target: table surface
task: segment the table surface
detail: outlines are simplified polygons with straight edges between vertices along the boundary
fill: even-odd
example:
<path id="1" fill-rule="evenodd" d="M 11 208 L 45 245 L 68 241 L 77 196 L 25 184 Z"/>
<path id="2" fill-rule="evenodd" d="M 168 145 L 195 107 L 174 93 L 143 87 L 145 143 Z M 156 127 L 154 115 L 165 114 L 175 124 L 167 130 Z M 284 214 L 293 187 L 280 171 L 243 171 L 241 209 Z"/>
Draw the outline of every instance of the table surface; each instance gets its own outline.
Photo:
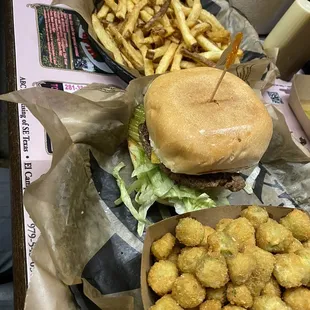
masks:
<path id="1" fill-rule="evenodd" d="M 47 154 L 45 142 L 42 138 L 44 130 L 40 124 L 29 115 L 29 118 L 38 133 L 37 138 L 31 139 L 40 141 L 39 144 L 33 144 L 32 147 L 35 148 L 35 152 L 26 154 L 21 147 L 20 142 L 22 138 L 20 134 L 20 118 L 21 108 L 13 104 L 8 104 L 9 118 L 10 161 L 11 165 L 12 195 L 12 234 L 13 238 L 14 298 L 15 309 L 23 309 L 26 291 L 31 272 L 29 268 L 31 262 L 27 245 L 29 238 L 25 232 L 25 226 L 32 221 L 24 209 L 22 201 L 23 189 L 26 188 L 24 174 L 24 166 L 26 159 L 34 165 L 35 177 L 31 180 L 33 181 L 48 170 L 51 158 L 51 154 Z M 5 33 L 7 68 L 7 91 L 12 91 L 21 88 L 21 84 L 17 82 L 18 77 L 27 77 L 27 87 L 30 87 L 39 81 L 55 81 L 59 80 L 78 85 L 92 82 L 105 83 L 113 81 L 110 76 L 108 76 L 80 71 L 80 72 L 69 70 L 50 69 L 43 68 L 38 57 L 38 37 L 34 14 L 27 6 L 29 0 L 10 0 L 5 2 L 5 23 L 7 28 Z M 294 117 L 287 104 L 287 91 L 290 87 L 289 83 L 278 81 L 264 97 L 267 102 L 278 104 L 280 102 L 274 102 L 274 97 L 277 93 L 283 100 L 281 109 L 285 116 L 290 126 L 297 136 L 304 135 L 302 130 Z M 124 85 L 115 76 L 114 84 Z M 13 12 L 13 2 L 18 3 L 17 10 Z M 49 4 L 51 0 L 42 0 L 41 3 Z M 24 32 L 23 24 L 27 25 L 27 31 Z M 17 16 L 23 16 L 24 20 L 20 21 Z M 23 47 L 28 43 L 27 50 Z M 72 88 L 66 91 L 72 91 Z M 39 161 L 41 163 L 36 166 Z"/>

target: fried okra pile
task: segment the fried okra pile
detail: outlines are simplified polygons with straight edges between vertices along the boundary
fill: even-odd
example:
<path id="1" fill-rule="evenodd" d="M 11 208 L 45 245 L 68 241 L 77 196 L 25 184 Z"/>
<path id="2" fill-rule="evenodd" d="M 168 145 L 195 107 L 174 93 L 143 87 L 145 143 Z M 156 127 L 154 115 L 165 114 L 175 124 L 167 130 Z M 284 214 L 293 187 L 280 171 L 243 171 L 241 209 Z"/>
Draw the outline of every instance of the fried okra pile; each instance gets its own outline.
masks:
<path id="1" fill-rule="evenodd" d="M 160 297 L 149 310 L 180 310 L 184 309 L 207 310 L 238 310 L 242 309 L 263 310 L 310 310 L 310 218 L 308 214 L 302 211 L 295 209 L 278 222 L 272 219 L 264 208 L 256 206 L 250 206 L 242 211 L 238 219 L 221 219 L 214 228 L 204 225 L 195 219 L 189 217 L 180 219 L 175 230 L 175 235 L 168 233 L 153 243 L 151 249 L 155 262 L 148 274 L 148 283 L 151 289 Z"/>

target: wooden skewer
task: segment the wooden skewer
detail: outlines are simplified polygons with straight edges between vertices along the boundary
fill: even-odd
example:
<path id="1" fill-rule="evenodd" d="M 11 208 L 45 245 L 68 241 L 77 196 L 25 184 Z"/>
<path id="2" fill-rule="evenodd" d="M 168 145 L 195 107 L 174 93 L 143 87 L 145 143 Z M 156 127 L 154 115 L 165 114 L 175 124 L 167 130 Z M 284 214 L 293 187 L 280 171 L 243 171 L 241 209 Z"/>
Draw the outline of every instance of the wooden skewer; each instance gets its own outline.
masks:
<path id="1" fill-rule="evenodd" d="M 213 101 L 217 91 L 218 90 L 221 83 L 227 71 L 227 69 L 225 68 L 222 73 L 213 92 L 209 101 L 210 102 L 212 102 Z"/>

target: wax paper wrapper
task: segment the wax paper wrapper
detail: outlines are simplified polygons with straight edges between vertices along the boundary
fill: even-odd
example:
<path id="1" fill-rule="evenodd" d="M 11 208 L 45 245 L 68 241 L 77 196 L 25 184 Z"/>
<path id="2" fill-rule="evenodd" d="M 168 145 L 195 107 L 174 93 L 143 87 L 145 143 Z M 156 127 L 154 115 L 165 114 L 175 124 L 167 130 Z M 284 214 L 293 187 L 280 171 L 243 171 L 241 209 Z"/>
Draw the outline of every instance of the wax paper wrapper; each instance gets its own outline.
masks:
<path id="1" fill-rule="evenodd" d="M 134 80 L 125 91 L 106 85 L 93 84 L 73 94 L 38 87 L 4 95 L 0 99 L 24 104 L 44 126 L 53 144 L 53 158 L 50 170 L 26 189 L 24 199 L 26 209 L 41 232 L 41 237 L 34 250 L 32 257 L 36 266 L 30 283 L 25 306 L 25 310 L 42 309 L 47 310 L 78 309 L 143 309 L 140 290 L 140 264 L 144 236 L 140 237 L 137 233 L 137 222 L 124 205 L 115 206 L 114 201 L 118 198 L 120 193 L 111 171 L 121 161 L 127 165 L 122 172 L 123 178 L 129 183 L 132 169 L 125 141 L 127 136 L 128 124 L 134 108 L 139 103 L 143 102 L 143 95 L 154 76 Z M 244 171 L 243 176 L 249 185 L 246 190 L 231 194 L 229 200 L 231 204 L 258 204 L 301 207 L 305 208 L 309 201 L 308 192 L 310 192 L 309 164 L 297 163 L 308 161 L 309 157 L 292 138 L 283 118 L 274 108 L 268 107 L 274 122 L 274 136 L 264 159 L 266 165 L 261 163 L 252 171 Z M 243 48 L 248 52 L 250 61 L 232 67 L 230 71 L 244 80 L 259 93 L 271 84 L 276 74 L 276 68 L 263 54 L 257 35 L 245 19 L 229 8 L 226 1 L 208 1 L 203 4 L 219 17 L 225 26 L 233 27 L 236 31 L 243 30 L 246 34 Z M 149 211 L 147 219 L 152 223 L 175 214 L 173 208 L 155 204 Z M 65 2 L 77 10 L 88 21 L 94 6 L 92 1 L 71 1 Z M 290 172 L 290 177 L 286 176 L 285 172 Z"/>

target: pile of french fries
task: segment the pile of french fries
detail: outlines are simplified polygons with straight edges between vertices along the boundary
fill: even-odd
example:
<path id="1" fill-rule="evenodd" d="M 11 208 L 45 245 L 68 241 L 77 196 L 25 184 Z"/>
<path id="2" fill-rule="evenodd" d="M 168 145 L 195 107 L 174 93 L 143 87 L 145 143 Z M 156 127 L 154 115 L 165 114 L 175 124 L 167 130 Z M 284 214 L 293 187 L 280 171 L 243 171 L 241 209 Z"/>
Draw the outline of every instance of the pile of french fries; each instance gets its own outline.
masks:
<path id="1" fill-rule="evenodd" d="M 138 70 L 142 74 L 146 75 L 161 74 L 167 71 L 173 71 L 200 66 L 214 67 L 224 51 L 230 43 L 230 34 L 212 14 L 202 8 L 200 0 L 186 0 L 186 4 L 178 0 L 117 0 L 104 0 L 102 7 L 92 15 L 92 23 L 98 38 L 105 48 L 113 54 L 115 61 L 124 66 Z M 238 50 L 238 57 L 242 57 L 242 51 Z"/>

